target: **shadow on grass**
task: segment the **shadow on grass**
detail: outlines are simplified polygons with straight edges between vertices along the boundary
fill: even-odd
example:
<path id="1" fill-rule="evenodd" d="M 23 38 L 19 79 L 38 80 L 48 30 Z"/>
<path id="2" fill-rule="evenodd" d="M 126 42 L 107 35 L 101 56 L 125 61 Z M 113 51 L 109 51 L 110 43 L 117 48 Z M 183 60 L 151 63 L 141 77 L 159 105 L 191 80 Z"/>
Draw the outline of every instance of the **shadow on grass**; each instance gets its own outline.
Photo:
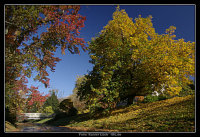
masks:
<path id="1" fill-rule="evenodd" d="M 86 121 L 90 119 L 92 119 L 90 115 L 87 113 L 83 114 L 79 114 L 75 116 L 63 117 L 64 118 L 55 119 L 55 118 L 48 121 L 44 122 L 45 125 L 54 126 L 65 126 L 69 124 L 77 122 L 77 123 L 80 122 Z"/>
<path id="2" fill-rule="evenodd" d="M 76 123 L 83 122 L 89 120 L 94 120 L 94 127 L 95 126 L 99 129 L 111 129 L 122 131 L 127 131 L 131 130 L 132 132 L 136 131 L 137 132 L 141 132 L 145 131 L 150 132 L 154 131 L 159 132 L 193 132 L 194 130 L 194 120 L 195 122 L 194 113 L 194 104 L 194 99 L 190 100 L 185 100 L 174 103 L 169 103 L 165 101 L 158 102 L 147 104 L 140 104 L 142 105 L 138 107 L 136 106 L 129 107 L 119 110 L 113 110 L 114 113 L 110 115 L 116 115 L 119 113 L 126 113 L 131 111 L 135 112 L 136 110 L 141 109 L 141 110 L 137 116 L 137 117 L 121 122 L 116 122 L 116 121 L 108 123 L 107 122 L 98 124 L 95 123 L 96 122 L 95 120 L 101 118 L 106 117 L 110 117 L 101 115 L 101 111 L 99 114 L 100 117 L 91 117 L 88 113 L 84 114 L 80 114 L 75 116 L 61 118 L 56 120 L 54 119 L 45 122 L 45 124 L 53 126 L 65 126 Z M 158 105 L 161 103 L 166 103 L 162 105 Z"/>

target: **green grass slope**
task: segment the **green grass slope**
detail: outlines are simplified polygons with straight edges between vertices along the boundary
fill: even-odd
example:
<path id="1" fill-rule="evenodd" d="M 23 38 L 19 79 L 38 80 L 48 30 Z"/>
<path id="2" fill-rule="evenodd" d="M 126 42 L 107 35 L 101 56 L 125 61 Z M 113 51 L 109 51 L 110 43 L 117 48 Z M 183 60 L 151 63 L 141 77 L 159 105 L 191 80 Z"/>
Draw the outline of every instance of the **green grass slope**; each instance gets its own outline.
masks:
<path id="1" fill-rule="evenodd" d="M 63 126 L 67 127 L 81 131 L 111 131 L 117 132 L 115 131 L 122 132 L 195 132 L 195 97 L 191 95 L 184 97 L 176 97 L 169 99 L 155 102 L 151 103 L 142 103 L 138 105 L 134 105 L 127 107 L 113 110 L 109 116 L 92 119 L 86 114 L 82 114 L 77 116 L 59 119 L 55 121 L 47 121 L 47 123 L 56 126 Z"/>

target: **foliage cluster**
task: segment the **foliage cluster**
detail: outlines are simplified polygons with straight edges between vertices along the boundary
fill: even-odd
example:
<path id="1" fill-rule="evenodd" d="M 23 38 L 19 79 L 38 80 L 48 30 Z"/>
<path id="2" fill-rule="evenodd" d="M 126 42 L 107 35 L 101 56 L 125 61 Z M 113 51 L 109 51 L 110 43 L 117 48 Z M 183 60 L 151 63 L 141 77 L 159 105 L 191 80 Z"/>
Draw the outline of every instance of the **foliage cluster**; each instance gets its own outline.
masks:
<path id="1" fill-rule="evenodd" d="M 162 95 L 156 96 L 151 95 L 147 95 L 144 99 L 143 102 L 146 103 L 158 101 L 167 99 L 167 97 Z"/>
<path id="2" fill-rule="evenodd" d="M 27 105 L 25 109 L 26 109 L 26 112 L 34 112 L 32 113 L 38 112 L 42 112 L 43 106 L 47 98 L 48 96 L 49 98 L 49 94 L 48 94 L 44 96 L 37 90 L 38 88 L 33 86 L 32 85 L 30 90 L 31 92 L 30 96 L 29 94 L 27 100 Z"/>
<path id="3" fill-rule="evenodd" d="M 142 96 L 150 94 L 154 91 L 161 92 L 164 86 L 164 94 L 172 97 L 179 94 L 183 86 L 191 83 L 188 76 L 194 76 L 194 57 L 195 43 L 190 41 L 186 42 L 182 39 L 175 40 L 176 36 L 174 34 L 176 27 L 171 26 L 167 29 L 165 34 L 160 34 L 156 33 L 152 23 L 152 16 L 145 18 L 140 17 L 136 18 L 134 23 L 125 11 L 126 10 L 120 10 L 118 6 L 116 10 L 113 14 L 113 20 L 109 21 L 108 23 L 95 39 L 94 37 L 89 43 L 89 47 L 88 47 L 91 60 L 90 61 L 94 66 L 92 71 L 86 76 L 86 80 L 82 82 L 81 86 L 78 90 L 78 95 L 80 99 L 86 101 L 87 106 L 93 114 L 101 108 L 108 112 L 112 109 L 116 107 L 116 103 L 127 98 L 130 105 L 133 101 L 134 96 Z"/>
<path id="4" fill-rule="evenodd" d="M 195 93 L 195 85 L 193 84 L 189 84 L 185 86 L 184 86 L 180 92 L 179 96 L 181 96 L 194 95 Z"/>

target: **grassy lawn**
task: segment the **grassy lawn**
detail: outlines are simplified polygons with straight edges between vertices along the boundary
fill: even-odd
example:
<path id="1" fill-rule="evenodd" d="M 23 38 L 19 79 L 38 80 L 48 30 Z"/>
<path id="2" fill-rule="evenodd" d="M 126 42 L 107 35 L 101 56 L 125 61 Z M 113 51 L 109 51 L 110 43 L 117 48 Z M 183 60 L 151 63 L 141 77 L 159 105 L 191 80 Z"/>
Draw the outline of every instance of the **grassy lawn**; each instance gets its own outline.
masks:
<path id="1" fill-rule="evenodd" d="M 176 97 L 169 99 L 155 102 L 151 103 L 142 103 L 138 105 L 133 105 L 128 107 L 120 108 L 113 110 L 109 116 L 107 116 L 96 118 L 90 118 L 88 114 L 80 114 L 76 116 L 59 119 L 58 120 L 48 119 L 38 122 L 44 123 L 56 126 L 62 126 L 84 131 L 108 131 L 131 132 L 195 132 L 195 100 L 194 96 L 190 95 L 185 97 Z"/>
<path id="2" fill-rule="evenodd" d="M 43 124 L 48 121 L 52 119 L 53 118 L 46 118 L 44 119 L 35 121 L 34 123 L 41 124 Z"/>

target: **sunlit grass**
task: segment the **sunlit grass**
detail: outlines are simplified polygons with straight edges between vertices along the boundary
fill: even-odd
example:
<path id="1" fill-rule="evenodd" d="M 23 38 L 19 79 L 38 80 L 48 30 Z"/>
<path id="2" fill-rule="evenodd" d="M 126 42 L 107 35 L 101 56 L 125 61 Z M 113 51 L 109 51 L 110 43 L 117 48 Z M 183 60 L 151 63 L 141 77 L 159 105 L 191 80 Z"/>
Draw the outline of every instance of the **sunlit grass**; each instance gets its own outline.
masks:
<path id="1" fill-rule="evenodd" d="M 46 118 L 41 120 L 40 120 L 34 123 L 42 124 L 52 119 L 53 118 Z"/>
<path id="2" fill-rule="evenodd" d="M 8 132 L 16 132 L 20 130 L 14 126 L 14 125 L 7 121 L 5 121 L 5 131 Z"/>
<path id="3" fill-rule="evenodd" d="M 126 132 L 183 132 L 194 132 L 195 118 L 194 96 L 190 95 L 185 97 L 175 97 L 170 99 L 148 103 L 130 106 L 113 110 L 109 116 L 98 118 L 88 118 L 87 115 L 80 115 L 72 117 L 60 119 L 56 121 L 51 122 L 57 125 L 61 125 L 75 128 L 75 127 L 93 129 L 93 130 L 98 129 L 112 130 Z"/>

